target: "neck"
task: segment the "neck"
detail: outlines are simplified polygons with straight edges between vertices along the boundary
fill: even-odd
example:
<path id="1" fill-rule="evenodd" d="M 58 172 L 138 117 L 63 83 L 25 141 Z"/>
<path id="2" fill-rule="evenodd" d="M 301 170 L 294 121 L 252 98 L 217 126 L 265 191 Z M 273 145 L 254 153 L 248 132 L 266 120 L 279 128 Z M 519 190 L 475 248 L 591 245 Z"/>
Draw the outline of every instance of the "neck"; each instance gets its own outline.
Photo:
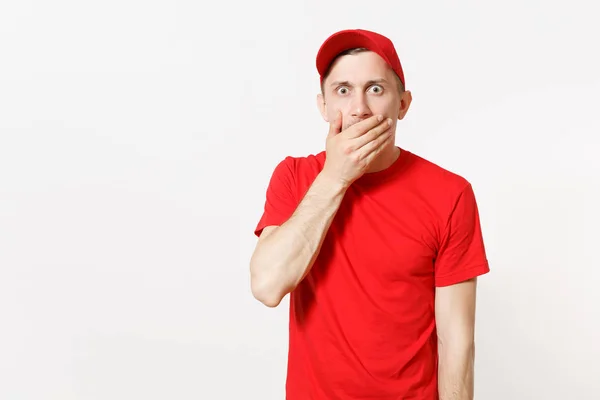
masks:
<path id="1" fill-rule="evenodd" d="M 400 154 L 400 149 L 396 146 L 394 142 L 389 142 L 384 148 L 380 154 L 376 157 L 370 165 L 366 172 L 367 173 L 372 173 L 381 171 L 386 169 L 392 165 L 398 158 Z"/>

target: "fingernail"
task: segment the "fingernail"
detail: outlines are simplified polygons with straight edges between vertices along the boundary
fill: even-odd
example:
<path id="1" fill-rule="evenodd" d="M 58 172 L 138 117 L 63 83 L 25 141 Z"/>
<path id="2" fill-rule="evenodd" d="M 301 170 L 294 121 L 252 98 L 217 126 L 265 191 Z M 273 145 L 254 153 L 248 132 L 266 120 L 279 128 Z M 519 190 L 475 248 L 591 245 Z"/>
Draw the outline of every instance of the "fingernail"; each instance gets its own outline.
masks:
<path id="1" fill-rule="evenodd" d="M 381 115 L 379 115 L 378 118 L 379 121 L 382 121 L 383 120 L 383 116 Z"/>
<path id="2" fill-rule="evenodd" d="M 392 120 L 393 119 L 389 118 L 387 120 L 388 125 L 392 126 L 390 125 L 392 125 Z"/>

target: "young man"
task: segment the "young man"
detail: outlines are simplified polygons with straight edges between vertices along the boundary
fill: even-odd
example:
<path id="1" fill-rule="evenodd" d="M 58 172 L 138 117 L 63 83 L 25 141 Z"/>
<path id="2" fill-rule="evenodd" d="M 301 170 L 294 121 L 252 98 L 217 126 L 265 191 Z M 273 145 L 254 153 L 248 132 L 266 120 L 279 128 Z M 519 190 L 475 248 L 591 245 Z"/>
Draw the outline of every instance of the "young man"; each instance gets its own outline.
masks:
<path id="1" fill-rule="evenodd" d="M 266 193 L 265 209 L 254 233 L 260 238 L 250 263 L 252 294 L 268 307 L 276 307 L 285 295 L 290 294 L 289 349 L 286 391 L 288 400 L 363 399 L 469 400 L 473 398 L 474 331 L 477 277 L 489 271 L 474 193 L 470 184 L 463 178 L 395 145 L 396 122 L 404 117 L 411 103 L 411 93 L 406 90 L 403 70 L 392 41 L 380 34 L 363 30 L 346 30 L 334 34 L 322 44 L 316 59 L 322 90 L 317 99 L 321 114 L 330 125 L 325 151 L 304 157 L 286 157 L 275 169 Z"/>

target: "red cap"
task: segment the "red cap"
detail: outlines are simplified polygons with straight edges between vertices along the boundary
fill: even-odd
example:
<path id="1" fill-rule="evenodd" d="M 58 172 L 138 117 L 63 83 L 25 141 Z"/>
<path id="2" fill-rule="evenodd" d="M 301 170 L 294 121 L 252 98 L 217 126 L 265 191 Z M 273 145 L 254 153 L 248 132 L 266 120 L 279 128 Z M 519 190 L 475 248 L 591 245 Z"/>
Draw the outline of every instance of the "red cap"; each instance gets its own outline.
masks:
<path id="1" fill-rule="evenodd" d="M 322 81 L 323 77 L 331 63 L 338 54 L 346 50 L 354 48 L 366 48 L 382 57 L 398 76 L 405 86 L 404 74 L 401 64 L 394 46 L 390 39 L 378 33 L 360 29 L 353 30 L 345 30 L 334 33 L 322 44 L 316 58 L 316 66 Z"/>

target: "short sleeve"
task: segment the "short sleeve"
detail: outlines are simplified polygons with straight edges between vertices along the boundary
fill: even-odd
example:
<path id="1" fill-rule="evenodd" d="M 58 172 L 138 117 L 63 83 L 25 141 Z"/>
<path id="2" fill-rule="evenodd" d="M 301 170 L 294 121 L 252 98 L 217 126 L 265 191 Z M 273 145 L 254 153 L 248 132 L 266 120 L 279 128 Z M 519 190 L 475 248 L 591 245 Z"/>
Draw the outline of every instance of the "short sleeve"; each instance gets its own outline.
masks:
<path id="1" fill-rule="evenodd" d="M 263 213 L 255 229 L 255 235 L 259 237 L 266 226 L 274 225 L 279 226 L 289 219 L 297 207 L 297 202 L 294 195 L 294 191 L 295 185 L 292 167 L 293 161 L 292 157 L 287 157 L 279 163 L 274 170 L 270 179 L 266 192 L 266 198 Z"/>
<path id="2" fill-rule="evenodd" d="M 435 270 L 435 285 L 439 287 L 452 285 L 484 274 L 490 271 L 482 235 L 478 208 L 472 187 L 469 183 L 459 196 L 449 217 L 442 235 L 434 266 Z"/>

